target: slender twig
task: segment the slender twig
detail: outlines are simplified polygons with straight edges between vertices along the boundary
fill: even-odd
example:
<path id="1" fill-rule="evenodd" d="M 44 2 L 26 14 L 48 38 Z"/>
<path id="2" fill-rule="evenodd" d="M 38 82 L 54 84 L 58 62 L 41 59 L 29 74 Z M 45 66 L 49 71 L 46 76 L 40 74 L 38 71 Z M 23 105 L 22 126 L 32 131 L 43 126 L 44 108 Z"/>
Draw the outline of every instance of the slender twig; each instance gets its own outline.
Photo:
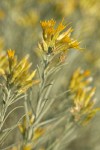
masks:
<path id="1" fill-rule="evenodd" d="M 16 107 L 9 112 L 6 116 L 3 122 L 3 125 L 4 123 L 11 113 L 17 109 L 25 107 L 23 106 L 19 106 L 17 107 Z"/>

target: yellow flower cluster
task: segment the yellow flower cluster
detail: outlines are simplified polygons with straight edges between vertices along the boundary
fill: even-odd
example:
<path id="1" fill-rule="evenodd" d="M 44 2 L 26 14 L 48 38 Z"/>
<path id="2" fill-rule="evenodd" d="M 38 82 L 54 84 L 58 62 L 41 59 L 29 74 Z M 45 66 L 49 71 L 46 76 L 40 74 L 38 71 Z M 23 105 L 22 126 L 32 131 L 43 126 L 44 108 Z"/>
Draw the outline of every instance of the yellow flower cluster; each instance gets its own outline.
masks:
<path id="1" fill-rule="evenodd" d="M 29 124 L 28 124 L 25 116 L 23 119 L 22 124 L 19 125 L 19 129 L 21 133 L 23 136 L 23 138 L 26 138 L 27 133 L 28 129 L 28 125 L 30 128 L 34 123 L 34 119 L 35 119 L 33 115 L 31 114 L 33 113 L 30 113 L 28 114 L 29 118 Z M 32 146 L 31 142 L 32 142 L 36 140 L 44 134 L 44 129 L 42 128 L 35 128 L 32 134 L 32 135 L 30 143 L 25 144 L 23 150 L 32 150 Z"/>
<path id="2" fill-rule="evenodd" d="M 31 63 L 29 63 L 28 58 L 28 56 L 24 57 L 20 62 L 18 62 L 17 57 L 15 55 L 15 51 L 13 50 L 8 50 L 7 53 L 8 57 L 8 61 L 6 58 L 7 67 L 6 70 L 3 66 L 2 69 L 3 67 L 3 73 L 4 71 L 3 77 L 5 78 L 7 85 L 8 88 L 12 88 L 13 89 L 14 87 L 14 91 L 18 92 L 20 94 L 24 93 L 29 88 L 34 84 L 38 83 L 38 80 L 33 80 L 34 77 L 36 73 L 36 70 L 31 72 L 30 71 Z"/>
<path id="3" fill-rule="evenodd" d="M 39 45 L 40 50 L 50 55 L 51 54 L 56 54 L 61 53 L 61 54 L 66 52 L 69 50 L 67 49 L 73 48 L 80 49 L 79 44 L 81 44 L 77 41 L 72 39 L 71 36 L 71 32 L 73 31 L 72 28 L 70 28 L 65 32 L 61 33 L 66 27 L 66 25 L 64 25 L 63 20 L 59 23 L 59 25 L 55 28 L 56 21 L 55 21 L 53 19 L 46 21 L 42 21 L 40 22 L 43 32 L 43 42 L 40 44 Z"/>
<path id="4" fill-rule="evenodd" d="M 95 100 L 94 96 L 95 94 L 95 87 L 91 87 L 90 84 L 92 80 L 92 78 L 90 76 L 90 71 L 88 70 L 84 71 L 79 68 L 74 72 L 74 73 L 71 80 L 70 85 L 71 86 L 69 86 L 73 96 L 72 99 L 73 106 L 70 110 L 70 111 L 74 117 L 75 121 L 78 121 L 82 123 L 82 124 L 86 124 L 95 116 L 96 112 L 100 110 L 100 108 L 94 108 Z"/>
<path id="5" fill-rule="evenodd" d="M 76 70 L 75 71 L 73 74 L 72 79 L 71 77 L 70 87 L 69 87 L 73 93 L 74 92 L 75 92 L 79 89 L 83 89 L 86 90 L 84 89 L 89 88 L 89 85 L 93 79 L 92 78 L 91 76 L 90 78 L 90 71 L 88 70 L 83 71 L 81 68 L 79 68 Z"/>
<path id="6" fill-rule="evenodd" d="M 23 146 L 23 150 L 32 150 L 32 146 L 30 144 L 26 144 L 28 145 Z"/>

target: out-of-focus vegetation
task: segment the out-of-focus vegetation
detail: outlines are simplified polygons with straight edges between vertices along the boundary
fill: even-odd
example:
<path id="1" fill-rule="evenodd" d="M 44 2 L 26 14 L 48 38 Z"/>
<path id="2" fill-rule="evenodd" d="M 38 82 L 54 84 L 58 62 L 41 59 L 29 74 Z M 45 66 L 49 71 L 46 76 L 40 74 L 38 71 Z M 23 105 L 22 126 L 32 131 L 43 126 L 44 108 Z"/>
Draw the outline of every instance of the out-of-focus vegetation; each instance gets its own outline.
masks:
<path id="1" fill-rule="evenodd" d="M 100 0 L 28 0 L 0 0 L 0 76 L 4 75 L 4 71 L 7 66 L 7 60 L 6 49 L 15 49 L 19 59 L 18 60 L 12 51 L 8 50 L 8 59 L 14 63 L 12 67 L 15 69 L 13 73 L 12 72 L 8 73 L 9 76 L 3 77 L 6 81 L 9 79 L 10 86 L 16 85 L 13 89 L 15 92 L 16 87 L 19 88 L 19 92 L 21 94 L 27 90 L 33 85 L 33 87 L 29 90 L 29 94 L 27 99 L 29 100 L 29 114 L 27 114 L 30 126 L 33 126 L 35 121 L 35 117 L 32 113 L 34 107 L 34 111 L 36 111 L 37 100 L 36 100 L 38 88 L 40 81 L 38 74 L 39 70 L 31 72 L 30 67 L 34 70 L 37 68 L 37 64 L 40 65 L 41 59 L 40 53 L 38 49 L 43 49 L 46 54 L 50 53 L 55 52 L 51 47 L 57 47 L 53 44 L 49 45 L 48 42 L 42 35 L 43 24 L 39 21 L 45 20 L 49 20 L 52 18 L 56 21 L 58 25 L 63 19 L 65 26 L 67 23 L 67 30 L 71 27 L 75 30 L 71 33 L 73 38 L 74 39 L 78 39 L 80 43 L 74 43 L 75 45 L 71 47 L 73 49 L 68 51 L 68 55 L 66 52 L 66 59 L 62 53 L 58 53 L 61 61 L 65 61 L 66 65 L 63 65 L 62 69 L 54 75 L 56 81 L 53 88 L 49 97 L 51 98 L 56 95 L 64 91 L 68 90 L 72 75 L 75 70 L 80 67 L 84 69 L 82 70 L 80 69 L 76 79 L 83 73 L 83 79 L 88 78 L 88 76 L 92 76 L 94 80 L 91 86 L 96 88 L 96 92 L 95 97 L 99 100 L 95 103 L 100 106 L 100 101 L 99 103 L 100 95 L 99 91 L 100 87 L 100 41 L 99 43 L 100 35 L 99 27 L 100 25 L 100 15 L 99 10 L 100 4 Z M 69 129 L 74 125 L 70 123 L 67 128 L 68 117 L 61 118 L 64 119 L 63 123 L 57 120 L 52 129 L 50 125 L 37 128 L 34 129 L 34 135 L 32 137 L 34 141 L 36 150 L 49 150 L 50 146 L 54 142 L 55 146 L 50 149 L 56 150 L 60 149 L 77 150 L 100 150 L 100 134 L 99 136 L 100 129 L 99 125 L 100 121 L 100 114 L 98 113 L 87 126 L 81 126 L 75 123 L 77 130 L 73 131 Z M 5 140 L 5 143 L 0 146 L 0 150 L 10 145 L 12 145 L 8 150 L 17 150 L 16 145 L 21 141 L 26 138 L 27 124 L 24 117 L 21 124 L 10 133 Z M 42 119 L 43 122 L 46 118 L 50 119 L 58 114 L 61 114 L 67 110 L 66 101 L 69 97 L 70 101 L 74 98 L 69 93 L 65 93 L 63 96 L 56 100 L 47 113 Z M 7 110 L 17 107 L 20 103 L 20 109 L 14 111 L 5 122 L 4 129 L 16 124 L 20 117 L 24 116 L 24 110 L 22 107 L 24 99 L 26 100 L 25 94 L 24 97 L 17 93 L 17 97 L 14 99 L 22 98 L 22 100 L 15 103 Z M 77 100 L 74 99 L 73 106 L 70 111 L 73 115 L 75 121 L 80 118 L 79 114 L 84 107 L 80 108 L 79 113 L 76 109 L 78 105 Z M 94 91 L 88 87 L 90 91 L 88 94 L 84 93 L 82 89 L 78 91 L 74 91 L 78 99 L 84 95 L 84 102 L 87 95 L 94 99 Z M 58 145 L 55 143 L 59 143 L 59 139 L 63 139 L 67 135 L 64 135 L 64 130 L 72 132 L 64 141 L 65 145 Z M 56 57 L 50 67 L 54 66 L 60 61 Z M 28 145 L 22 149 L 26 150 L 30 150 L 32 148 Z M 79 48 L 79 44 L 83 50 L 72 50 L 75 48 Z M 85 74 L 85 70 L 90 70 L 91 74 L 89 72 Z M 32 78 L 36 75 L 36 79 L 32 82 Z M 47 47 L 48 44 L 51 51 L 47 51 L 48 47 Z M 41 47 L 41 38 L 44 42 Z M 0 90 L 1 96 L 2 96 L 2 87 Z M 39 138 L 39 137 L 43 136 L 45 140 L 43 142 L 43 138 Z M 51 82 L 52 76 L 48 78 Z M 20 75 L 20 68 L 22 72 L 21 77 Z M 56 128 L 56 123 L 58 123 L 58 128 Z M 29 58 L 32 63 L 33 64 L 29 63 Z M 26 56 L 28 53 L 31 57 Z M 29 137 L 30 135 L 33 131 L 30 131 Z M 26 85 L 26 88 L 21 89 Z M 14 94 L 12 90 L 13 98 L 15 93 Z M 7 94 L 7 89 L 3 89 L 5 90 Z M 47 33 L 50 34 L 51 30 Z M 50 131 L 51 132 L 50 137 L 49 136 Z M 6 97 L 10 95 L 5 95 Z M 40 145 L 37 144 L 40 142 Z M 32 84 L 36 84 L 35 86 Z M 39 71 L 41 72 L 44 70 Z M 1 87 L 1 81 L 0 84 Z"/>

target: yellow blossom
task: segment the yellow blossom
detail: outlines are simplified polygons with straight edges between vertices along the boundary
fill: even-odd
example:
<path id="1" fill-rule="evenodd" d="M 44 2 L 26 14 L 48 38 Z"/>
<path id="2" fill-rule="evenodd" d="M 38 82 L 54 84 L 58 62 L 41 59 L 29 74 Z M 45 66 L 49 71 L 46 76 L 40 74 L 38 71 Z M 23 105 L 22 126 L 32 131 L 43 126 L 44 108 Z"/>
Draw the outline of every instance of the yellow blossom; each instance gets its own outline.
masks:
<path id="1" fill-rule="evenodd" d="M 24 148 L 21 150 L 32 150 L 32 148 L 31 144 L 28 144 L 22 147 Z"/>
<path id="2" fill-rule="evenodd" d="M 36 129 L 35 129 L 34 133 L 33 140 L 35 140 L 42 136 L 43 135 L 45 130 L 42 128 L 38 128 Z"/>
<path id="3" fill-rule="evenodd" d="M 15 54 L 15 51 L 10 49 L 10 50 L 7 51 L 8 57 L 8 58 L 13 59 Z"/>
<path id="4" fill-rule="evenodd" d="M 33 115 L 32 114 L 32 113 L 27 114 L 29 115 L 29 119 L 30 123 L 29 121 L 30 125 L 28 124 L 27 123 L 26 117 L 23 118 L 22 122 L 23 123 L 18 126 L 20 131 L 24 138 L 25 135 L 28 130 L 28 126 L 32 126 L 34 123 L 34 119 L 35 119 Z M 33 141 L 36 140 L 43 135 L 45 130 L 44 129 L 39 127 L 40 128 L 35 128 L 33 131 L 33 135 L 31 140 Z"/>
<path id="5" fill-rule="evenodd" d="M 42 43 L 39 44 L 39 49 L 42 51 L 46 52 L 46 54 L 56 54 L 64 52 L 66 52 L 69 50 L 67 49 L 73 48 L 80 49 L 79 45 L 81 44 L 79 42 L 75 40 L 70 37 L 71 35 L 72 30 L 73 32 L 72 28 L 70 28 L 65 32 L 61 33 L 66 27 L 63 22 L 64 22 L 63 20 L 59 23 L 57 27 L 55 28 L 56 21 L 55 21 L 53 19 L 46 21 L 42 21 L 40 22 L 43 32 L 43 39 Z"/>
<path id="6" fill-rule="evenodd" d="M 81 88 L 81 89 L 85 89 L 89 87 L 88 85 L 90 84 L 93 79 L 90 75 L 90 71 L 89 70 L 85 70 L 85 71 L 80 68 L 78 68 L 73 74 L 73 75 L 70 82 L 69 88 L 70 88 L 72 92 L 76 91 Z"/>
<path id="7" fill-rule="evenodd" d="M 24 117 L 22 122 L 23 123 L 18 125 L 20 132 L 24 135 L 27 129 L 27 124 L 26 117 Z M 31 112 L 29 112 L 28 116 L 29 115 L 30 124 L 31 126 L 34 122 L 34 118 L 35 120 L 34 114 L 33 116 Z"/>
<path id="8" fill-rule="evenodd" d="M 56 22 L 52 19 L 51 20 L 45 21 L 40 21 L 41 26 L 44 31 L 45 29 L 50 27 L 54 27 L 54 26 Z"/>
<path id="9" fill-rule="evenodd" d="M 29 119 L 29 123 L 27 123 L 26 117 L 23 118 L 22 123 L 18 126 L 21 133 L 24 139 L 25 137 L 26 139 L 26 135 L 28 134 L 28 129 L 31 128 L 34 123 L 35 118 L 34 117 L 32 114 L 33 113 L 29 113 L 28 115 Z M 31 131 L 33 132 L 32 135 L 31 139 L 30 139 L 32 143 L 34 141 L 35 143 L 35 139 L 36 140 L 42 136 L 44 134 L 45 130 L 43 128 L 39 127 L 37 128 L 36 128 L 33 130 Z M 24 149 L 22 150 L 31 150 L 32 145 L 30 144 L 26 144 L 25 146 L 24 144 Z"/>
<path id="10" fill-rule="evenodd" d="M 90 74 L 90 71 L 88 70 L 84 71 L 79 68 L 74 72 L 74 73 L 71 80 L 70 85 L 69 87 L 71 91 L 71 94 L 72 98 L 71 96 L 72 104 L 73 106 L 71 107 L 70 112 L 71 112 L 73 116 L 75 121 L 78 121 L 82 123 L 83 124 L 87 124 L 95 115 L 99 110 L 100 112 L 100 108 L 94 108 L 95 102 L 95 96 L 94 98 L 96 88 L 90 86 L 90 82 L 92 81 L 90 77 L 89 78 Z"/>
<path id="11" fill-rule="evenodd" d="M 9 69 L 5 70 L 4 78 L 5 78 L 7 82 L 7 86 L 8 86 L 13 89 L 14 88 L 16 93 L 17 91 L 20 95 L 21 94 L 25 92 L 34 84 L 38 83 L 40 81 L 36 80 L 33 80 L 34 77 L 36 73 L 36 70 L 32 71 L 30 71 L 30 68 L 32 64 L 30 62 L 29 64 L 28 58 L 30 57 L 26 56 L 23 58 L 22 59 L 22 60 L 18 62 L 17 57 L 15 55 L 15 51 L 11 50 L 9 50 L 7 51 L 8 57 L 8 64 L 9 62 L 8 68 Z"/>

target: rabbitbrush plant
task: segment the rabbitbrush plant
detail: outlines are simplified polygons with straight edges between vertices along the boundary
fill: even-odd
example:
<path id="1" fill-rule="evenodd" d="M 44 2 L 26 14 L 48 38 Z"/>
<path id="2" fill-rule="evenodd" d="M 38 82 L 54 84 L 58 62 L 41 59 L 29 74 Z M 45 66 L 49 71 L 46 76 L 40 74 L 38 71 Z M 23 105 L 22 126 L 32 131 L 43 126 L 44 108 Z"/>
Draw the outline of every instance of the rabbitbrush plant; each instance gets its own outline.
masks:
<path id="1" fill-rule="evenodd" d="M 70 28 L 65 31 L 66 25 L 64 25 L 63 20 L 55 27 L 56 23 L 53 19 L 46 21 L 42 21 L 40 22 L 42 29 L 42 41 L 38 44 L 38 48 L 36 52 L 40 60 L 40 64 L 36 66 L 36 68 L 33 72 L 31 68 L 32 64 L 29 61 L 29 55 L 26 56 L 19 61 L 16 55 L 14 50 L 7 50 L 7 53 L 2 50 L 0 53 L 0 92 L 1 96 L 0 101 L 0 149 L 19 150 L 62 150 L 67 148 L 69 142 L 70 142 L 77 137 L 77 127 L 87 125 L 90 121 L 100 109 L 94 107 L 95 103 L 95 99 L 94 97 L 96 88 L 92 86 L 93 77 L 92 78 L 89 70 L 84 70 L 80 67 L 74 71 L 73 75 L 70 77 L 69 84 L 66 90 L 58 94 L 56 94 L 55 90 L 56 80 L 59 75 L 62 68 L 66 66 L 67 68 L 67 57 L 69 52 L 72 48 L 81 51 L 80 44 L 78 41 L 71 38 L 72 28 Z M 17 109 L 22 110 L 22 112 L 24 108 L 24 113 L 17 121 L 14 126 L 13 124 L 9 127 L 5 128 L 5 125 L 9 119 L 12 113 Z M 20 131 L 19 140 L 6 147 L 6 142 L 9 136 L 16 128 Z M 37 87 L 36 96 L 33 96 L 32 92 L 34 92 L 34 87 Z M 22 105 L 17 104 L 18 101 L 22 101 Z M 56 109 L 53 108 L 54 105 Z"/>

